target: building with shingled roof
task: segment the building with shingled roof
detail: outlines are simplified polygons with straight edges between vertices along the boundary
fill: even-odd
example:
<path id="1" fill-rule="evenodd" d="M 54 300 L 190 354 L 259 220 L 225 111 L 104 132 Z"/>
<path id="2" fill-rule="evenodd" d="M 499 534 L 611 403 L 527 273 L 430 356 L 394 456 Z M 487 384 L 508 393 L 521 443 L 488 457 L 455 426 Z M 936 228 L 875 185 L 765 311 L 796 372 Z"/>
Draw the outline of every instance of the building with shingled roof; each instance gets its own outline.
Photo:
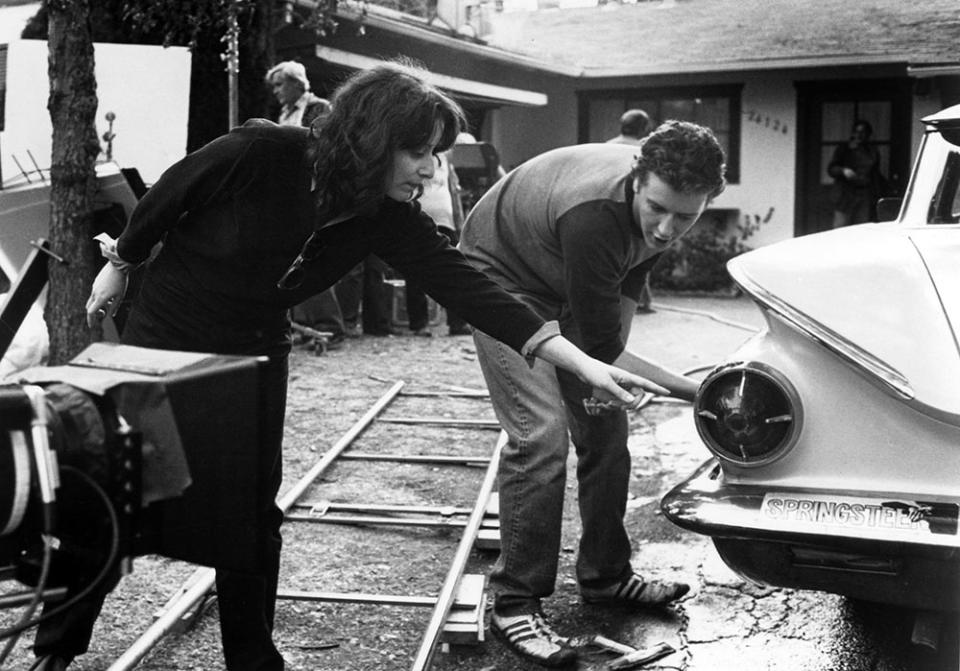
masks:
<path id="1" fill-rule="evenodd" d="M 323 37 L 292 27 L 281 40 L 284 55 L 304 59 L 313 78 L 333 80 L 351 69 L 400 54 L 419 60 L 436 74 L 437 80 L 465 105 L 477 136 L 495 145 L 507 170 L 544 151 L 568 144 L 602 141 L 617 134 L 619 114 L 632 107 L 642 107 L 657 121 L 681 117 L 711 126 L 728 150 L 730 187 L 711 206 L 720 226 L 748 222 L 761 224 L 751 244 L 763 244 L 828 228 L 831 220 L 826 165 L 835 147 L 847 140 L 854 118 L 869 120 L 893 194 L 904 189 L 922 132 L 921 117 L 960 101 L 960 4 L 955 0 L 803 0 L 654 0 L 571 8 L 557 7 L 558 0 L 540 0 L 537 10 L 521 11 L 479 0 L 438 0 L 433 17 L 417 18 L 371 5 L 353 6 L 346 0 L 337 5 L 338 30 Z"/>

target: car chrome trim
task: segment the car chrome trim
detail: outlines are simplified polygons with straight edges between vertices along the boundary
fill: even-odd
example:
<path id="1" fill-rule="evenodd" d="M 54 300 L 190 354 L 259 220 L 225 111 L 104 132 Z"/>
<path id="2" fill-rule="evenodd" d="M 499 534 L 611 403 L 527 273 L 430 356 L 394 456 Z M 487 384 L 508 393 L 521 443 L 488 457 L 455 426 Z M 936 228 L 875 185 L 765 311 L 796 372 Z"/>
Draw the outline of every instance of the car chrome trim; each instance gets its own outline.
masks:
<path id="1" fill-rule="evenodd" d="M 729 272 L 738 285 L 758 303 L 792 325 L 800 332 L 818 342 L 848 362 L 872 375 L 876 379 L 904 399 L 913 400 L 916 396 L 908 380 L 904 375 L 875 356 L 777 297 L 752 280 L 735 262 L 728 265 Z"/>
<path id="2" fill-rule="evenodd" d="M 708 448 L 718 459 L 740 467 L 753 468 L 767 465 L 783 457 L 797 443 L 803 424 L 803 404 L 795 388 L 785 376 L 773 367 L 757 361 L 737 361 L 714 368 L 703 381 L 694 402 L 695 425 L 700 436 Z M 763 424 L 790 424 L 788 431 L 780 443 L 760 457 L 751 456 L 740 446 L 741 458 L 733 458 L 724 452 L 724 447 L 716 439 L 702 419 L 718 422 L 722 419 L 713 412 L 701 406 L 705 392 L 716 380 L 732 373 L 741 373 L 741 395 L 747 373 L 766 379 L 779 389 L 788 403 L 788 413 L 763 418 Z"/>
<path id="3" fill-rule="evenodd" d="M 699 467 L 689 478 L 671 490 L 661 501 L 661 510 L 670 521 L 681 527 L 698 533 L 715 537 L 742 538 L 786 542 L 830 544 L 845 541 L 875 544 L 896 544 L 916 549 L 924 548 L 939 552 L 960 550 L 960 535 L 955 528 L 920 534 L 915 532 L 895 533 L 885 529 L 845 527 L 808 523 L 798 524 L 788 519 L 776 520 L 764 516 L 763 507 L 765 498 L 773 492 L 770 488 L 724 484 L 719 461 L 710 459 Z M 876 502 L 881 508 L 901 511 L 904 501 L 910 510 L 924 507 L 910 501 L 910 496 L 902 497 L 818 492 L 777 488 L 778 493 L 788 493 L 799 499 L 824 499 L 832 497 L 838 500 L 862 499 Z M 952 509 L 960 507 L 957 502 L 942 504 Z M 955 525 L 955 518 L 947 517 L 947 525 Z"/>

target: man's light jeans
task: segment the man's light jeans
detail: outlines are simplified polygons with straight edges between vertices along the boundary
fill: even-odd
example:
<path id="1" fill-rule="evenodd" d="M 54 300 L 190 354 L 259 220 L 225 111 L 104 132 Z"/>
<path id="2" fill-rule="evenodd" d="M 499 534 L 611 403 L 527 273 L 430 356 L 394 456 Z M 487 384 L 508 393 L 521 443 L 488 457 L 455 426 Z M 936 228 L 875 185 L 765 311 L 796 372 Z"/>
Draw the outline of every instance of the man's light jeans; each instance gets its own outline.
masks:
<path id="1" fill-rule="evenodd" d="M 630 575 L 630 543 L 623 525 L 630 468 L 627 444 L 628 422 L 624 411 L 590 418 L 583 409 L 582 399 L 590 396 L 590 389 L 579 380 L 538 359 L 532 367 L 513 349 L 478 331 L 474 335 L 479 360 L 499 422 L 510 438 L 502 453 L 498 479 L 502 552 L 491 575 L 496 610 L 501 616 L 540 611 L 540 599 L 554 592 L 561 542 L 563 503 L 569 447 L 568 426 L 578 455 L 577 472 L 580 514 L 583 528 L 577 561 L 577 580 L 582 586 L 604 587 Z"/>

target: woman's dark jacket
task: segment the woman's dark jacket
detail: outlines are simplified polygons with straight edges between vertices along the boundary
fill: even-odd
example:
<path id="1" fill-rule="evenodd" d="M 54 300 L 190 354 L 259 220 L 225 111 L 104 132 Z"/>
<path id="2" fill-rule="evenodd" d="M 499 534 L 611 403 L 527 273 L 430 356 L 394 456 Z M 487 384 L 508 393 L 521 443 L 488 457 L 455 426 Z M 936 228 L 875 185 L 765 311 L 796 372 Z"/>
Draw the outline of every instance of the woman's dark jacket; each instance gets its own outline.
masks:
<path id="1" fill-rule="evenodd" d="M 401 203 L 385 198 L 373 214 L 353 217 L 325 227 L 317 216 L 306 157 L 308 130 L 255 119 L 229 132 L 171 166 L 141 200 L 117 243 L 120 257 L 135 264 L 147 260 L 156 242 L 164 242 L 161 251 L 150 264 L 131 321 L 138 324 L 138 345 L 240 354 L 279 354 L 288 350 L 287 310 L 311 295 L 329 287 L 369 254 L 374 254 L 423 287 L 433 298 L 483 331 L 520 351 L 545 325 L 541 319 L 467 262 L 460 252 L 451 247 L 416 203 Z M 309 264 L 303 284 L 290 291 L 276 286 L 314 228 L 320 228 L 324 246 L 318 258 Z"/>

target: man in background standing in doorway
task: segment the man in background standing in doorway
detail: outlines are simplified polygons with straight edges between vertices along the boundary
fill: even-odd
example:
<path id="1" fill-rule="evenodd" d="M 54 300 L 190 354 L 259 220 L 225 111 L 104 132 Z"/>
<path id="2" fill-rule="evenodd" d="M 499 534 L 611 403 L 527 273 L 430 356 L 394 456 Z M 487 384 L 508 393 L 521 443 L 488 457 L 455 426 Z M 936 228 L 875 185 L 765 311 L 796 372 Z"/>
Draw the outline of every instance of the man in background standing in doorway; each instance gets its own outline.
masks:
<path id="1" fill-rule="evenodd" d="M 832 197 L 834 211 L 833 228 L 838 228 L 854 224 L 876 221 L 876 202 L 887 191 L 887 182 L 880 170 L 880 156 L 876 147 L 870 143 L 873 128 L 866 120 L 857 120 L 853 124 L 849 141 L 837 147 L 828 166 L 828 174 L 835 179 Z"/>
<path id="2" fill-rule="evenodd" d="M 265 79 L 281 106 L 277 122 L 281 125 L 301 126 L 309 128 L 314 120 L 330 111 L 331 107 L 328 101 L 313 94 L 310 89 L 310 84 L 303 64 L 293 61 L 284 61 L 274 66 L 267 72 Z M 293 322 L 320 332 L 331 333 L 327 346 L 336 346 L 345 339 L 345 330 L 341 311 L 333 286 L 294 307 L 290 314 Z"/>

